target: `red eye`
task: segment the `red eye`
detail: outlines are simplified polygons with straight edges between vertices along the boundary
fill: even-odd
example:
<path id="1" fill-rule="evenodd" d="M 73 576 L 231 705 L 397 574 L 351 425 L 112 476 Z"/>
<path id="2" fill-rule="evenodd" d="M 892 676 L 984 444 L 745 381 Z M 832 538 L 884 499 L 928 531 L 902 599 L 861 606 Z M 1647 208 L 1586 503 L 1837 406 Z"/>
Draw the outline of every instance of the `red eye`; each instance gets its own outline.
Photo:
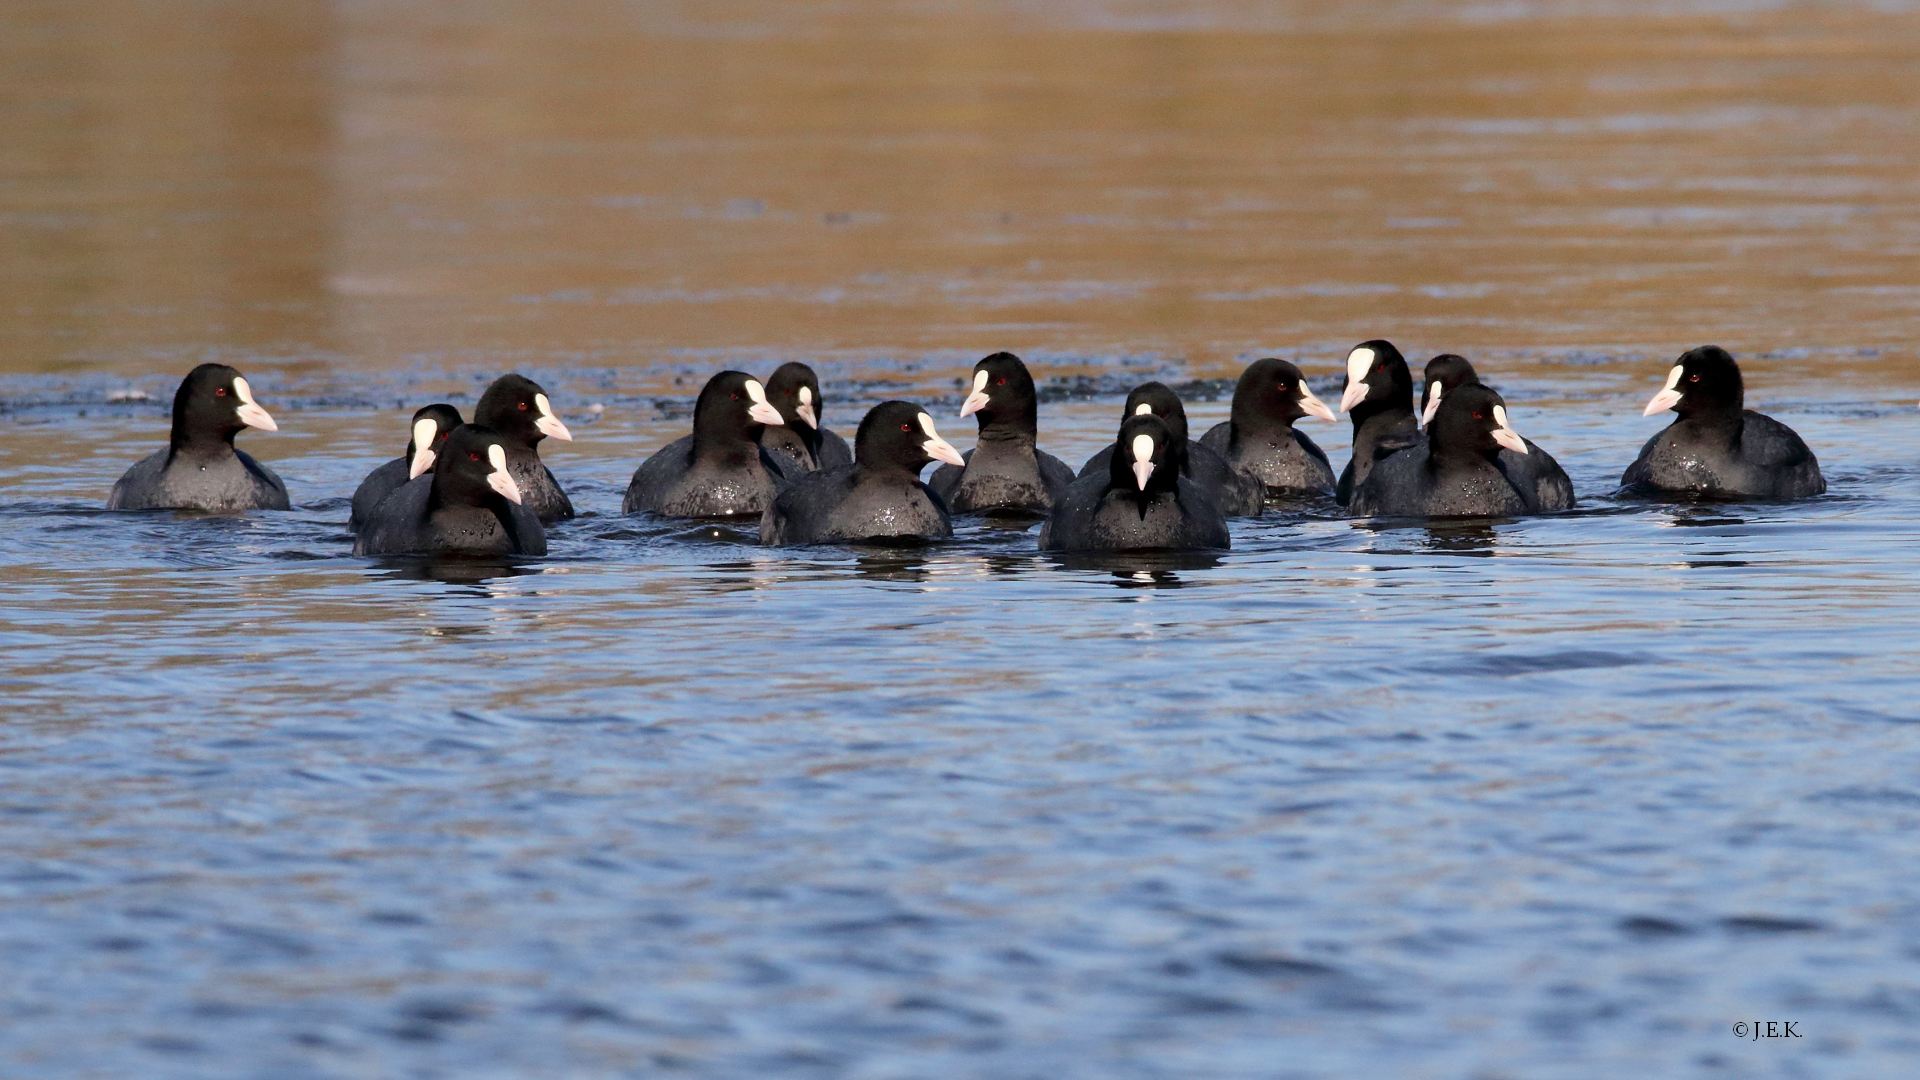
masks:
<path id="1" fill-rule="evenodd" d="M 911 425 L 904 423 L 901 426 L 901 430 L 909 432 L 911 431 Z"/>
<path id="2" fill-rule="evenodd" d="M 469 453 L 470 460 L 477 461 L 481 460 L 480 455 L 476 452 L 470 452 Z"/>
<path id="3" fill-rule="evenodd" d="M 1689 382 L 1698 382 L 1700 377 L 1697 373 L 1689 376 Z"/>
<path id="4" fill-rule="evenodd" d="M 226 396 L 227 392 L 226 388 L 216 388 L 216 396 Z"/>
<path id="5" fill-rule="evenodd" d="M 1484 414 L 1477 411 L 1472 413 L 1473 419 L 1484 419 Z"/>
<path id="6" fill-rule="evenodd" d="M 518 408 L 523 411 L 527 410 L 529 407 L 527 402 L 523 401 L 518 404 Z"/>
<path id="7" fill-rule="evenodd" d="M 740 395 L 737 391 L 730 395 L 731 399 L 738 400 Z"/>
<path id="8" fill-rule="evenodd" d="M 1007 381 L 1005 377 L 1001 377 L 997 379 L 996 385 L 1000 385 L 1004 386 Z"/>

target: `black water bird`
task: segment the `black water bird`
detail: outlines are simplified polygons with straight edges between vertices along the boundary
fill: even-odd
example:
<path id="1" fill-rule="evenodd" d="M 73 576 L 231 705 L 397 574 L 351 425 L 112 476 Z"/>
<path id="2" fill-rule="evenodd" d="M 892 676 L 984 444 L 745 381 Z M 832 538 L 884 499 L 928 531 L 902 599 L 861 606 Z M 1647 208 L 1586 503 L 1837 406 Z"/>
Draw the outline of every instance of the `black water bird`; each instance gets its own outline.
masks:
<path id="1" fill-rule="evenodd" d="M 540 518 L 526 505 L 520 485 L 512 474 L 508 438 L 482 425 L 463 425 L 454 429 L 443 442 L 431 471 L 404 484 L 370 511 L 355 541 L 355 555 L 545 555 L 548 545 Z"/>
<path id="2" fill-rule="evenodd" d="M 941 497 L 919 479 L 920 469 L 933 460 L 959 465 L 963 460 L 958 451 L 937 434 L 932 417 L 917 405 L 903 401 L 888 401 L 871 409 L 856 430 L 855 463 L 808 473 L 780 491 L 761 517 L 760 542 L 769 545 L 851 542 L 911 538 L 944 538 L 952 535 L 949 511 Z"/>
<path id="3" fill-rule="evenodd" d="M 1621 484 L 1630 491 L 1645 494 L 1714 498 L 1797 498 L 1823 494 L 1827 487 L 1815 456 L 1793 429 L 1761 413 L 1744 409 L 1744 383 L 1738 365 L 1730 354 L 1717 346 L 1703 346 L 1684 353 L 1669 372 L 1664 388 L 1644 407 L 1643 416 L 1671 409 L 1679 418 L 1649 440 L 1622 476 Z"/>
<path id="4" fill-rule="evenodd" d="M 808 364 L 790 361 L 777 368 L 765 385 L 767 399 L 782 416 L 784 425 L 765 427 L 759 440 L 789 479 L 812 471 L 853 464 L 854 456 L 845 439 L 823 426 L 824 403 L 817 375 Z"/>
<path id="5" fill-rule="evenodd" d="M 1183 404 L 1177 394 L 1163 383 L 1155 381 L 1143 384 L 1130 391 L 1123 408 L 1123 417 L 1150 414 L 1159 417 L 1167 426 L 1173 439 L 1184 447 L 1185 457 L 1182 475 L 1202 487 L 1222 513 L 1229 517 L 1256 516 L 1265 508 L 1265 486 L 1252 476 L 1235 470 L 1216 451 L 1188 438 L 1188 421 Z M 1110 460 L 1117 447 L 1116 442 L 1103 448 L 1088 459 L 1076 477 L 1076 481 L 1092 475 L 1106 476 L 1110 470 Z"/>
<path id="6" fill-rule="evenodd" d="M 1107 473 L 1078 478 L 1053 510 L 1040 531 L 1039 545 L 1042 550 L 1073 552 L 1160 550 L 1227 550 L 1231 543 L 1225 517 L 1200 485 L 1180 475 L 1186 446 L 1174 439 L 1168 425 L 1151 413 L 1127 416 L 1122 422 Z"/>
<path id="7" fill-rule="evenodd" d="M 1553 457 L 1531 440 L 1525 440 L 1525 453 L 1502 449 L 1499 458 L 1500 468 L 1520 491 L 1530 493 L 1530 504 L 1535 511 L 1555 511 L 1571 508 L 1576 500 L 1570 478 Z M 1421 425 L 1430 425 L 1446 393 L 1468 385 L 1482 385 L 1471 363 L 1457 354 L 1440 354 L 1429 361 L 1424 371 L 1425 387 Z"/>
<path id="8" fill-rule="evenodd" d="M 1412 377 L 1402 354 L 1389 342 L 1377 339 L 1356 346 L 1347 358 L 1347 381 L 1339 409 L 1350 414 L 1354 430 L 1351 456 L 1337 483 L 1336 500 L 1346 506 L 1375 463 L 1420 441 L 1419 424 L 1414 410 Z"/>
<path id="9" fill-rule="evenodd" d="M 291 508 L 284 482 L 272 471 L 232 444 L 236 435 L 247 427 L 276 432 L 277 424 L 255 400 L 247 382 L 235 368 L 218 364 L 201 364 L 182 380 L 174 398 L 169 446 L 137 462 L 113 485 L 106 506 L 112 510 L 183 509 L 238 511 L 257 509 L 286 510 Z"/>
<path id="10" fill-rule="evenodd" d="M 371 511 L 392 492 L 432 468 L 440 448 L 454 429 L 464 423 L 456 407 L 449 404 L 437 403 L 417 409 L 410 426 L 410 440 L 403 455 L 376 468 L 362 481 L 352 497 L 348 528 L 357 533 Z"/>
<path id="11" fill-rule="evenodd" d="M 1198 441 L 1224 459 L 1235 470 L 1255 477 L 1264 485 L 1266 497 L 1279 498 L 1332 494 L 1336 481 L 1327 454 L 1293 424 L 1307 415 L 1334 422 L 1336 414 L 1311 392 L 1297 366 L 1279 359 L 1265 358 L 1248 365 L 1236 384 L 1229 420 L 1215 425 Z"/>
<path id="12" fill-rule="evenodd" d="M 568 496 L 538 455 L 537 444 L 546 437 L 572 442 L 571 434 L 556 415 L 542 386 L 518 374 L 508 374 L 494 381 L 478 400 L 473 421 L 496 432 L 507 454 L 508 468 L 520 487 L 526 505 L 546 524 L 572 517 L 576 514 Z"/>
<path id="13" fill-rule="evenodd" d="M 1445 394 L 1424 440 L 1374 463 L 1365 480 L 1356 487 L 1348 510 L 1356 517 L 1442 517 L 1519 516 L 1537 509 L 1499 466 L 1502 449 L 1524 454 L 1527 446 L 1507 420 L 1503 399 L 1488 387 L 1473 385 Z"/>
<path id="14" fill-rule="evenodd" d="M 959 412 L 962 418 L 978 414 L 979 431 L 976 446 L 964 454 L 965 466 L 942 465 L 928 481 L 954 513 L 978 512 L 1045 513 L 1073 481 L 1073 472 L 1064 462 L 1037 449 L 1037 396 L 1033 380 L 1024 363 L 1012 353 L 1001 352 L 985 357 L 974 366 L 970 393 Z"/>
<path id="15" fill-rule="evenodd" d="M 721 371 L 708 381 L 696 401 L 692 433 L 671 443 L 645 460 L 635 471 L 623 500 L 622 513 L 650 512 L 664 516 L 688 518 L 760 515 L 770 504 L 783 481 L 778 464 L 760 444 L 763 428 L 783 424 L 782 415 L 769 401 L 762 383 L 740 371 Z"/>

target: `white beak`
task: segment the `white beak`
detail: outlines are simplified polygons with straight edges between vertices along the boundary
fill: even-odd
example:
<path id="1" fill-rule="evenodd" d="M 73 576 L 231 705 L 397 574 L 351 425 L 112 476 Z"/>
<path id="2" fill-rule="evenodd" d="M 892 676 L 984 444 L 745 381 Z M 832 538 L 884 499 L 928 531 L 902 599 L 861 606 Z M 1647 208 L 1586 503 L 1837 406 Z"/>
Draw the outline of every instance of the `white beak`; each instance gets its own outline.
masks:
<path id="1" fill-rule="evenodd" d="M 1428 399 L 1424 408 L 1420 422 L 1420 426 L 1425 427 L 1431 424 L 1432 420 L 1440 405 L 1444 388 L 1442 383 L 1434 382 L 1429 385 L 1427 395 Z"/>
<path id="2" fill-rule="evenodd" d="M 1300 407 L 1309 415 L 1328 421 L 1336 421 L 1336 415 L 1328 406 L 1314 395 L 1303 381 L 1300 386 L 1301 395 L 1299 401 Z"/>
<path id="3" fill-rule="evenodd" d="M 923 412 L 918 417 L 921 428 L 928 437 L 921 447 L 928 455 L 936 460 L 964 467 L 965 459 L 954 447 L 938 435 L 930 415 Z"/>
<path id="4" fill-rule="evenodd" d="M 268 431 L 277 431 L 277 424 L 267 412 L 255 402 L 246 380 L 242 377 L 235 377 L 233 387 L 236 395 L 242 403 L 236 414 L 244 425 Z"/>
<path id="5" fill-rule="evenodd" d="M 819 425 L 817 415 L 812 403 L 812 394 L 810 388 L 803 386 L 798 389 L 798 397 L 799 403 L 795 411 L 798 417 L 809 426 L 817 429 Z"/>
<path id="6" fill-rule="evenodd" d="M 1684 373 L 1684 367 L 1677 365 L 1671 369 L 1664 388 L 1651 399 L 1643 411 L 1643 416 L 1650 416 L 1673 408 L 1680 400 L 1683 395 L 1677 388 L 1679 382 Z"/>
<path id="7" fill-rule="evenodd" d="M 1134 460 L 1132 467 L 1138 489 L 1143 491 L 1156 466 L 1151 459 L 1154 448 L 1154 440 L 1151 435 L 1142 434 L 1136 436 L 1132 442 L 1131 449 Z"/>
<path id="8" fill-rule="evenodd" d="M 989 377 L 986 371 L 982 370 L 975 373 L 972 392 L 964 401 L 959 416 L 963 419 L 974 414 L 987 405 L 989 400 L 985 390 Z"/>
<path id="9" fill-rule="evenodd" d="M 767 401 L 764 388 L 757 380 L 748 379 L 744 385 L 751 402 L 749 409 L 749 417 L 757 423 L 769 426 L 785 426 L 785 418 Z"/>
<path id="10" fill-rule="evenodd" d="M 522 495 L 516 482 L 507 470 L 504 449 L 496 443 L 488 446 L 488 459 L 494 470 L 488 474 L 489 487 L 513 503 L 522 504 Z"/>
<path id="11" fill-rule="evenodd" d="M 1142 403 L 1135 408 L 1133 416 L 1150 415 L 1152 411 L 1150 404 Z"/>
<path id="12" fill-rule="evenodd" d="M 1368 389 L 1364 381 L 1375 359 L 1375 352 L 1369 348 L 1357 348 L 1350 353 L 1347 362 L 1347 383 L 1341 400 L 1340 411 L 1350 413 L 1355 406 L 1365 399 Z"/>
<path id="13" fill-rule="evenodd" d="M 1492 434 L 1496 442 L 1503 447 L 1523 455 L 1528 453 L 1525 442 L 1510 425 L 1504 407 L 1496 404 L 1493 409 L 1494 418 L 1498 426 Z"/>
<path id="14" fill-rule="evenodd" d="M 539 413 L 535 427 L 544 435 L 564 441 L 573 441 L 570 432 L 552 411 L 548 398 L 543 394 L 535 394 L 535 404 Z"/>
<path id="15" fill-rule="evenodd" d="M 430 470 L 436 459 L 436 454 L 431 447 L 437 432 L 437 422 L 430 418 L 422 418 L 413 425 L 412 433 L 415 450 L 410 463 L 408 476 L 409 480 L 416 478 Z"/>

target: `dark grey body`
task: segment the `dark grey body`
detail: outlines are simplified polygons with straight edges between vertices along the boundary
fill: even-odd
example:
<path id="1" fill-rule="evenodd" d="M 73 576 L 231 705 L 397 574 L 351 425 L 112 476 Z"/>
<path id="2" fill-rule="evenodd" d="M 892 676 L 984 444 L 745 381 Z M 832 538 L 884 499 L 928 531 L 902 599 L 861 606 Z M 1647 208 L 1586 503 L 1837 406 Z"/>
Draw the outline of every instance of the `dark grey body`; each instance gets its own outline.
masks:
<path id="1" fill-rule="evenodd" d="M 622 514 L 646 511 L 673 517 L 728 517 L 762 514 L 771 503 L 780 486 L 778 464 L 764 449 L 752 445 L 757 455 L 740 466 L 708 461 L 696 464 L 692 459 L 693 436 L 689 435 L 674 441 L 639 465 L 623 498 Z"/>
<path id="2" fill-rule="evenodd" d="M 1037 449 L 1034 440 L 1015 437 L 1011 439 L 982 438 L 975 448 L 964 453 L 965 468 L 943 463 L 927 482 L 954 513 L 1000 511 L 1046 513 L 1074 481 L 1073 471 L 1063 461 Z"/>
<path id="3" fill-rule="evenodd" d="M 210 449 L 161 450 L 134 464 L 113 486 L 106 507 L 111 510 L 171 509 L 194 509 L 214 511 L 240 511 L 258 509 L 287 510 L 291 507 L 284 482 L 272 471 L 241 450 L 222 442 Z"/>
<path id="4" fill-rule="evenodd" d="M 1334 491 L 1336 480 L 1327 455 L 1306 435 L 1289 427 L 1285 432 L 1290 437 L 1279 443 L 1261 437 L 1243 437 L 1235 442 L 1232 422 L 1218 423 L 1206 432 L 1198 444 L 1217 455 L 1236 471 L 1254 477 L 1264 485 L 1268 497 L 1296 497 L 1303 494 L 1329 494 Z"/>
<path id="5" fill-rule="evenodd" d="M 818 458 L 809 450 L 803 437 L 790 426 L 766 426 L 759 444 L 773 459 L 780 473 L 790 480 L 811 472 L 849 466 L 854 463 L 854 455 L 846 440 L 828 428 L 819 432 L 821 443 Z"/>
<path id="6" fill-rule="evenodd" d="M 1421 444 L 1398 452 L 1374 463 L 1354 493 L 1348 509 L 1355 517 L 1519 516 L 1533 511 L 1531 503 L 1496 462 L 1477 457 L 1465 462 L 1444 462 L 1432 457 L 1427 445 Z"/>
<path id="7" fill-rule="evenodd" d="M 1698 417 L 1677 420 L 1646 443 L 1636 461 L 1623 472 L 1622 485 L 1646 493 L 1666 493 L 1711 497 L 1793 498 L 1823 494 L 1827 487 L 1814 455 L 1794 430 L 1763 414 L 1744 409 L 1737 426 L 1723 419 Z"/>
<path id="8" fill-rule="evenodd" d="M 1498 467 L 1529 503 L 1530 512 L 1569 510 L 1576 501 L 1570 478 L 1554 458 L 1531 440 L 1522 438 L 1529 451 L 1525 455 L 1503 448 L 1499 454 Z"/>
<path id="9" fill-rule="evenodd" d="M 760 543 L 768 545 L 855 542 L 865 540 L 913 537 L 944 538 L 952 536 L 949 512 L 941 499 L 930 487 L 908 473 L 877 474 L 852 465 L 810 472 L 779 492 L 761 518 Z"/>
<path id="10" fill-rule="evenodd" d="M 543 526 L 531 509 L 498 498 L 496 508 L 468 506 L 444 506 L 430 509 L 433 476 L 431 472 L 406 483 L 373 508 L 355 541 L 355 555 L 415 554 L 502 555 L 545 556 L 547 547 Z"/>
<path id="11" fill-rule="evenodd" d="M 514 479 L 521 493 L 524 507 L 532 511 L 544 525 L 575 516 L 575 511 L 567 495 L 534 449 L 517 445 L 509 440 L 502 443 L 507 459 L 507 471 Z"/>
<path id="12" fill-rule="evenodd" d="M 1042 550 L 1065 551 L 1196 550 L 1230 549 L 1230 535 L 1223 515 L 1200 486 L 1181 476 L 1176 492 L 1159 492 L 1148 503 L 1143 517 L 1139 503 L 1130 493 L 1111 490 L 1108 475 L 1094 474 L 1076 480 L 1043 525 L 1038 543 Z"/>
<path id="13" fill-rule="evenodd" d="M 1393 410 L 1366 418 L 1355 430 L 1350 459 L 1340 475 L 1336 489 L 1336 500 L 1343 505 L 1348 505 L 1357 489 L 1367 478 L 1371 469 L 1380 462 L 1400 451 L 1417 445 L 1423 441 L 1415 415 L 1410 411 Z"/>
<path id="14" fill-rule="evenodd" d="M 408 482 L 409 459 L 402 457 L 383 464 L 368 474 L 356 490 L 352 498 L 348 528 L 358 534 L 371 513 L 383 500 Z"/>
<path id="15" fill-rule="evenodd" d="M 1217 453 L 1200 442 L 1188 440 L 1185 447 L 1186 455 L 1182 476 L 1199 485 L 1223 514 L 1229 517 L 1256 516 L 1265 509 L 1265 489 L 1253 476 L 1235 470 Z M 1110 444 L 1088 458 L 1075 481 L 1090 476 L 1109 477 L 1115 445 Z"/>

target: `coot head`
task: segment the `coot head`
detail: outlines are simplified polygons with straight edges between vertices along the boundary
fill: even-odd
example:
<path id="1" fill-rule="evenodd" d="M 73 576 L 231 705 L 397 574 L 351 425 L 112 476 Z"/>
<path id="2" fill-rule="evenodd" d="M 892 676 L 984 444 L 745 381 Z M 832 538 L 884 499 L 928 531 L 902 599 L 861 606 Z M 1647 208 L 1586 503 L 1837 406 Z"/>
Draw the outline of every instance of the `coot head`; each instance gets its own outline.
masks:
<path id="1" fill-rule="evenodd" d="M 980 429 L 984 431 L 990 427 L 1007 426 L 1030 433 L 1037 428 L 1037 397 L 1032 377 L 1021 359 L 1009 352 L 998 352 L 982 359 L 974 366 L 969 396 L 964 400 L 959 416 L 963 418 L 977 414 Z"/>
<path id="2" fill-rule="evenodd" d="M 572 441 L 571 434 L 555 413 L 543 388 L 533 381 L 516 373 L 503 376 L 494 381 L 481 397 L 475 408 L 475 422 L 491 428 L 501 437 L 530 448 L 549 435 L 562 441 Z"/>
<path id="3" fill-rule="evenodd" d="M 1523 455 L 1528 452 L 1524 441 L 1511 427 L 1501 395 L 1481 385 L 1466 385 L 1444 396 L 1429 429 L 1429 439 L 1432 455 L 1442 458 L 1476 456 L 1492 459 L 1504 448 Z"/>
<path id="4" fill-rule="evenodd" d="M 1735 359 L 1725 350 L 1716 346 L 1703 346 L 1685 352 L 1670 370 L 1664 388 L 1653 397 L 1643 411 L 1644 416 L 1671 409 L 1684 419 L 1699 414 L 1726 413 L 1738 414 L 1743 409 L 1744 391 L 1743 380 Z"/>
<path id="5" fill-rule="evenodd" d="M 1357 422 L 1367 416 L 1394 408 L 1412 409 L 1412 378 L 1404 358 L 1394 345 L 1384 340 L 1376 339 L 1356 346 L 1347 357 L 1347 383 L 1339 409 L 1352 415 Z"/>
<path id="6" fill-rule="evenodd" d="M 799 362 L 788 362 L 777 368 L 765 385 L 767 400 L 780 412 L 786 425 L 798 429 L 818 429 L 821 425 L 822 401 L 819 381 L 815 372 L 809 365 Z"/>
<path id="7" fill-rule="evenodd" d="M 1135 387 L 1128 395 L 1123 411 L 1123 418 L 1139 415 L 1151 415 L 1159 417 L 1167 426 L 1173 439 L 1183 443 L 1188 437 L 1188 422 L 1182 401 L 1174 391 L 1161 382 L 1153 381 Z"/>
<path id="8" fill-rule="evenodd" d="M 964 465 L 965 460 L 956 449 L 937 434 L 932 417 L 922 408 L 909 402 L 895 400 L 882 403 L 869 411 L 860 424 L 855 437 L 855 460 L 862 469 L 873 471 L 903 471 L 916 476 L 925 465 L 936 460 L 959 466 Z"/>
<path id="9" fill-rule="evenodd" d="M 433 492 L 443 502 L 459 505 L 483 506 L 500 497 L 518 505 L 522 500 L 520 489 L 508 470 L 503 436 L 490 428 L 472 423 L 452 429 L 443 444 L 433 471 Z"/>
<path id="10" fill-rule="evenodd" d="M 1274 358 L 1264 358 L 1255 361 L 1247 367 L 1237 382 L 1232 405 L 1232 419 L 1238 427 L 1256 430 L 1273 426 L 1289 426 L 1296 420 L 1309 415 L 1330 421 L 1337 419 L 1334 412 L 1312 393 L 1299 369 L 1290 362 Z"/>
<path id="11" fill-rule="evenodd" d="M 1441 400 L 1446 392 L 1467 385 L 1480 383 L 1477 374 L 1469 361 L 1459 355 L 1450 353 L 1436 356 L 1428 362 L 1424 370 L 1425 392 L 1425 404 L 1420 422 L 1422 426 L 1430 425 Z"/>
<path id="12" fill-rule="evenodd" d="M 413 417 L 410 440 L 406 453 L 409 464 L 409 480 L 418 477 L 433 467 L 437 456 L 450 433 L 463 422 L 457 408 L 449 404 L 437 403 L 418 409 Z"/>
<path id="13" fill-rule="evenodd" d="M 1149 414 L 1127 416 L 1120 425 L 1116 448 L 1110 463 L 1109 490 L 1130 493 L 1139 502 L 1143 519 L 1148 504 L 1154 496 L 1177 488 L 1186 455 L 1184 444 L 1174 440 L 1170 429 L 1159 417 Z"/>
<path id="14" fill-rule="evenodd" d="M 247 427 L 277 432 L 277 425 L 271 417 L 254 399 L 250 386 L 237 370 L 229 366 L 209 363 L 197 366 L 185 377 L 177 390 L 173 405 L 171 439 L 173 446 L 219 441 L 231 444 L 234 436 Z"/>
<path id="15" fill-rule="evenodd" d="M 757 443 L 764 426 L 780 426 L 785 424 L 781 414 L 769 400 L 763 384 L 746 373 L 728 370 L 715 374 L 703 388 L 696 402 L 693 424 L 693 436 L 696 449 L 719 439 L 720 443 Z"/>

